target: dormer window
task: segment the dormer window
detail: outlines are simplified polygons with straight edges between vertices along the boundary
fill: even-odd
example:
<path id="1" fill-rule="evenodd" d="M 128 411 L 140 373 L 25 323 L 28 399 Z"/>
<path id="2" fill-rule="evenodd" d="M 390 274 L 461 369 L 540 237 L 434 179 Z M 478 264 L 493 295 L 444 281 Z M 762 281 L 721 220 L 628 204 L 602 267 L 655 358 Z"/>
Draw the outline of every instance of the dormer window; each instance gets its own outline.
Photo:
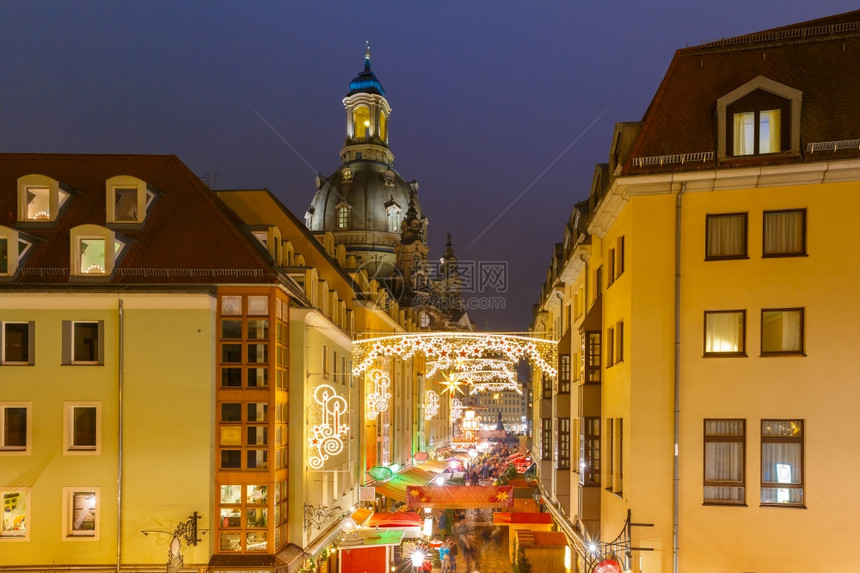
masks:
<path id="1" fill-rule="evenodd" d="M 32 174 L 21 177 L 17 180 L 18 194 L 18 220 L 22 222 L 52 222 L 56 220 L 61 210 L 67 202 L 71 195 L 67 187 L 56 180 L 46 176 L 37 174 Z"/>
<path id="2" fill-rule="evenodd" d="M 790 152 L 799 153 L 800 131 L 800 116 L 802 93 L 798 90 L 760 76 L 720 98 L 717 103 L 718 129 L 718 144 L 721 157 L 738 157 Z"/>
<path id="3" fill-rule="evenodd" d="M 269 254 L 275 264 L 279 265 L 281 257 L 281 238 L 279 229 L 275 226 L 269 226 L 265 227 L 252 227 L 250 232 Z"/>
<path id="4" fill-rule="evenodd" d="M 313 218 L 314 210 L 312 206 L 305 214 L 304 216 L 306 228 L 311 229 L 313 224 Z"/>
<path id="5" fill-rule="evenodd" d="M 156 196 L 155 189 L 144 181 L 135 177 L 122 175 L 110 178 L 106 182 L 106 218 L 108 223 L 143 223 L 150 207 Z"/>
<path id="6" fill-rule="evenodd" d="M 24 237 L 20 232 L 15 229 L 3 226 L 0 226 L 0 277 L 7 276 L 13 276 L 33 246 L 33 242 Z"/>
<path id="7" fill-rule="evenodd" d="M 349 225 L 349 206 L 344 203 L 340 203 L 336 208 L 337 220 L 337 228 L 340 230 L 348 229 Z"/>
<path id="8" fill-rule="evenodd" d="M 71 254 L 70 269 L 73 276 L 91 277 L 108 276 L 112 274 L 116 264 L 124 253 L 127 242 L 113 231 L 109 229 L 95 225 L 82 225 L 71 229 Z"/>

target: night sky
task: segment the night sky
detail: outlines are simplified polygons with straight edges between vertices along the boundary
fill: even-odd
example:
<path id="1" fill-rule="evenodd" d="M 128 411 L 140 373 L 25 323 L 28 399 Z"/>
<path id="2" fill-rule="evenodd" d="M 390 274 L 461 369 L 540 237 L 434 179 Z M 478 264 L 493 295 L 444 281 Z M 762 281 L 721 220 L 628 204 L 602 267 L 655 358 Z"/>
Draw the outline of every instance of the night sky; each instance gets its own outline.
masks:
<path id="1" fill-rule="evenodd" d="M 316 173 L 330 174 L 340 165 L 339 154 L 346 132 L 342 102 L 351 79 L 362 69 L 366 41 L 370 42 L 373 68 L 391 105 L 390 146 L 395 156 L 394 167 L 406 181 L 418 180 L 420 201 L 429 220 L 431 258 L 439 259 L 450 231 L 458 258 L 468 264 L 505 261 L 507 268 L 507 293 L 490 287 L 476 297 L 503 297 L 504 311 L 469 311 L 481 330 L 526 331 L 552 255 L 574 203 L 587 197 L 595 164 L 607 161 L 614 122 L 640 120 L 678 48 L 854 10 L 857 0 L 724 0 L 720 2 L 663 1 L 479 1 L 161 2 L 7 2 L 0 3 L 0 152 L 175 154 L 215 189 L 269 188 L 301 219 L 313 196 Z"/>

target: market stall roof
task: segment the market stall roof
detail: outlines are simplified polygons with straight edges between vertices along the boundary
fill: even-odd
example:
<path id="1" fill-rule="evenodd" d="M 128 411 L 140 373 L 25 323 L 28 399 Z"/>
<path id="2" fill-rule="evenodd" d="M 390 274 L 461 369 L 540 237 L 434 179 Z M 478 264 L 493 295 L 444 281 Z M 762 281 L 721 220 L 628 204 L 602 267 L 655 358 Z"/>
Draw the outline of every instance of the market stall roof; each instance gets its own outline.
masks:
<path id="1" fill-rule="evenodd" d="M 412 467 L 394 476 L 384 483 L 375 487 L 377 493 L 398 501 L 404 502 L 407 500 L 406 493 L 407 486 L 423 485 L 428 484 L 435 474 L 416 467 Z"/>
<path id="2" fill-rule="evenodd" d="M 404 536 L 404 531 L 400 529 L 362 529 L 341 537 L 337 540 L 336 545 L 339 547 L 358 548 L 367 547 L 400 545 Z"/>
<path id="3" fill-rule="evenodd" d="M 536 524 L 544 525 L 553 523 L 552 515 L 548 513 L 526 512 L 496 512 L 492 514 L 494 524 L 501 525 Z"/>
<path id="4" fill-rule="evenodd" d="M 423 519 L 419 514 L 409 511 L 403 511 L 399 512 L 378 512 L 373 514 L 368 523 L 368 527 L 419 527 L 423 525 Z"/>
<path id="5" fill-rule="evenodd" d="M 350 516 L 358 525 L 362 525 L 373 512 L 371 509 L 363 508 L 358 508 Z"/>
<path id="6" fill-rule="evenodd" d="M 568 544 L 565 534 L 561 532 L 550 532 L 536 531 L 525 529 L 516 529 L 516 533 L 519 544 L 524 547 L 535 546 L 545 547 L 558 546 L 564 546 Z"/>
<path id="7" fill-rule="evenodd" d="M 407 508 L 424 508 L 449 509 L 461 508 L 465 509 L 476 508 L 498 508 L 511 507 L 513 503 L 513 487 L 508 485 L 504 486 L 468 486 L 447 485 L 443 486 L 411 486 L 407 488 Z"/>
<path id="8" fill-rule="evenodd" d="M 442 460 L 428 460 L 421 463 L 418 467 L 423 470 L 429 471 L 437 474 L 443 472 L 447 470 L 449 466 L 449 462 Z"/>

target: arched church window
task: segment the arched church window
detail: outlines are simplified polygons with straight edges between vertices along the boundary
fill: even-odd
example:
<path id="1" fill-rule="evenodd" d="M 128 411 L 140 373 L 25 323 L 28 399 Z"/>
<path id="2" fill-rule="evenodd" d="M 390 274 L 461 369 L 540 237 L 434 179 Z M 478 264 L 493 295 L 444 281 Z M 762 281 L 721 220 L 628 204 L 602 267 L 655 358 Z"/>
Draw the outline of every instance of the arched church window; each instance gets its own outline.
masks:
<path id="1" fill-rule="evenodd" d="M 337 210 L 337 229 L 347 229 L 349 221 L 349 208 L 345 205 L 340 205 Z"/>
<path id="2" fill-rule="evenodd" d="M 388 232 L 397 232 L 399 228 L 400 218 L 400 209 L 393 205 L 387 208 Z"/>
<path id="3" fill-rule="evenodd" d="M 365 138 L 370 136 L 370 112 L 368 107 L 364 106 L 357 106 L 353 112 L 353 117 L 355 129 L 355 138 Z"/>

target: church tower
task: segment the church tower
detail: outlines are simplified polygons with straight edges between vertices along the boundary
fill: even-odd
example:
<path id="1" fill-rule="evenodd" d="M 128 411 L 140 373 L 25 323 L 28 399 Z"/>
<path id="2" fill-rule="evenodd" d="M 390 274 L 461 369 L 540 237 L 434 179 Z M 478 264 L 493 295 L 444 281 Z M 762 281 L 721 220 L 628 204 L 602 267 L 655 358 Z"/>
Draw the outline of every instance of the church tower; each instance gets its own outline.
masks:
<path id="1" fill-rule="evenodd" d="M 365 268 L 371 277 L 389 277 L 395 274 L 395 247 L 401 240 L 401 225 L 411 200 L 414 204 L 415 218 L 421 222 L 420 240 L 426 243 L 427 222 L 417 198 L 418 185 L 416 181 L 406 182 L 393 168 L 394 156 L 389 147 L 389 121 L 391 110 L 382 85 L 371 68 L 369 45 L 365 51 L 364 68 L 349 84 L 349 90 L 342 102 L 346 112 L 346 135 L 344 147 L 340 151 L 341 166 L 328 176 L 319 175 L 316 179 L 316 193 L 305 216 L 306 227 L 318 237 L 328 232 L 334 233 L 335 244 L 345 246 L 347 254 L 355 257 L 357 266 Z"/>

